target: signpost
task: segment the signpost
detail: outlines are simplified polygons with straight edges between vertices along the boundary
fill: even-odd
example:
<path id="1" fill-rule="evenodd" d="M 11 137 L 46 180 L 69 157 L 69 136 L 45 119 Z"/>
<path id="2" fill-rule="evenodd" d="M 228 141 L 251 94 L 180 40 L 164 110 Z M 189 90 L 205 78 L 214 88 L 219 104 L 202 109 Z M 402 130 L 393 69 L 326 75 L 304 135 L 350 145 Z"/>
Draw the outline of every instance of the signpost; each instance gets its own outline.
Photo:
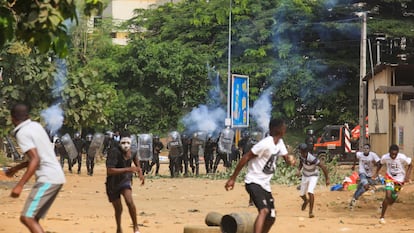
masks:
<path id="1" fill-rule="evenodd" d="M 231 102 L 232 100 L 231 115 L 231 124 L 233 128 L 241 128 L 249 126 L 249 77 L 244 75 L 232 74 L 232 95 Z"/>

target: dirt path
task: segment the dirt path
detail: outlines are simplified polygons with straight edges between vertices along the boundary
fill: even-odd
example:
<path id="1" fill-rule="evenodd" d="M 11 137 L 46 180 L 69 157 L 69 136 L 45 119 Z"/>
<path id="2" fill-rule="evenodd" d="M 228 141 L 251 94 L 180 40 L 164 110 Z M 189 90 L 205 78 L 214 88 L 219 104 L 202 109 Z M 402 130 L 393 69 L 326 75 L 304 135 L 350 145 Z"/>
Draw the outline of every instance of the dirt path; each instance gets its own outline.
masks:
<path id="1" fill-rule="evenodd" d="M 405 186 L 400 196 L 399 202 L 390 208 L 386 215 L 387 224 L 383 225 L 378 224 L 379 213 L 378 208 L 383 196 L 383 192 L 370 193 L 362 197 L 354 211 L 350 211 L 347 207 L 353 192 L 348 191 L 329 191 L 328 187 L 318 186 L 316 193 L 315 219 L 308 219 L 306 211 L 300 211 L 301 202 L 295 187 L 276 185 L 272 186 L 277 208 L 277 222 L 270 232 L 275 233 L 302 233 L 364 232 L 369 233 L 414 232 L 414 213 L 414 185 L 409 184 Z M 205 225 L 204 221 L 207 214 L 212 211 L 224 214 L 249 212 L 255 215 L 256 211 L 254 207 L 248 207 L 248 197 L 242 184 L 237 184 L 234 190 L 226 192 L 224 188 L 225 180 L 216 180 L 196 178 L 168 178 L 167 174 L 168 164 L 161 164 L 161 170 L 162 178 L 157 177 L 147 178 L 145 186 L 139 186 L 137 179 L 133 188 L 134 198 L 138 211 L 138 219 L 142 233 L 182 233 L 185 226 L 192 225 Z M 65 168 L 67 182 L 45 219 L 40 222 L 48 232 L 65 233 L 115 233 L 115 224 L 112 207 L 107 200 L 104 188 L 105 174 L 105 167 L 102 161 L 97 165 L 94 177 L 87 176 L 85 169 L 81 175 L 68 173 Z M 19 222 L 20 212 L 30 188 L 30 183 L 19 199 L 13 199 L 9 197 L 9 193 L 17 178 L 9 179 L 0 174 L 0 195 L 1 199 L 0 210 L 0 232 L 15 233 L 28 232 Z M 131 223 L 126 207 L 124 207 L 123 222 L 124 233 L 132 232 Z"/>

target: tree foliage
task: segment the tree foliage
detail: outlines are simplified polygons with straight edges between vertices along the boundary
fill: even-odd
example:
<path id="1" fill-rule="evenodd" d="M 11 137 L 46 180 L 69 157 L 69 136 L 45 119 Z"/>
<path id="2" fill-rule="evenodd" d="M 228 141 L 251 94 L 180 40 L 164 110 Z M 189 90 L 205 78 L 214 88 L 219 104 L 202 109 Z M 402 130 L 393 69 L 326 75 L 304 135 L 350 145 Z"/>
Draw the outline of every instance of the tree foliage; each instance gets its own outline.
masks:
<path id="1" fill-rule="evenodd" d="M 52 99 L 52 94 L 49 88 L 53 83 L 53 78 L 50 74 L 55 72 L 55 67 L 49 60 L 49 56 L 40 54 L 37 50 L 31 50 L 26 46 L 19 43 L 12 43 L 0 53 L 2 60 L 2 69 L 3 67 L 2 80 L 0 83 L 0 99 L 2 104 L 0 114 L 0 122 L 4 122 L 1 128 L 0 135 L 6 133 L 10 130 L 11 124 L 9 110 L 12 105 L 18 102 L 24 102 L 31 106 L 34 119 L 39 120 L 39 112 L 43 109 L 47 108 L 47 103 L 50 103 Z"/>
<path id="2" fill-rule="evenodd" d="M 68 45 L 70 41 L 70 37 L 67 33 L 68 29 L 67 23 L 72 22 L 77 23 L 77 8 L 74 0 L 48 0 L 30 1 L 20 0 L 10 1 L 2 0 L 0 3 L 0 50 L 9 41 L 15 40 L 27 43 L 29 47 L 35 46 L 42 53 L 46 53 L 51 49 L 57 54 L 62 57 L 67 55 Z M 85 0 L 85 11 L 89 16 L 92 12 L 98 14 L 102 12 L 103 4 L 101 0 Z"/>
<path id="3" fill-rule="evenodd" d="M 183 113 L 183 109 L 196 105 L 204 100 L 207 90 L 207 71 L 206 67 L 207 61 L 203 54 L 197 54 L 191 49 L 177 42 L 165 43 L 155 43 L 137 38 L 131 41 L 125 49 L 114 58 L 121 64 L 119 72 L 116 77 L 108 81 L 115 83 L 117 90 L 120 90 L 125 98 L 124 102 L 114 111 L 116 117 L 112 118 L 118 127 L 122 126 L 131 121 L 136 120 L 139 124 L 141 131 L 149 131 L 162 132 L 168 129 L 175 129 L 178 125 L 179 120 Z"/>
<path id="4" fill-rule="evenodd" d="M 221 93 L 227 93 L 228 38 L 230 5 L 227 0 L 185 0 L 176 4 L 170 3 L 146 10 L 137 8 L 135 17 L 127 22 L 124 29 L 130 31 L 129 44 L 123 48 L 112 44 L 109 36 L 113 25 L 105 24 L 92 30 L 87 28 L 86 22 L 94 8 L 100 9 L 102 2 L 97 0 L 87 0 L 80 11 L 86 14 L 76 18 L 73 1 L 42 1 L 24 5 L 18 0 L 15 5 L 4 1 L 0 5 L 0 47 L 5 80 L 2 85 L 2 97 L 7 100 L 25 99 L 31 93 L 30 100 L 40 109 L 54 101 L 48 91 L 56 68 L 41 54 L 52 48 L 59 55 L 69 54 L 67 61 L 67 86 L 59 96 L 65 101 L 67 125 L 72 128 L 103 127 L 121 128 L 129 125 L 139 132 L 148 131 L 160 133 L 180 127 L 180 118 L 194 107 L 207 102 L 207 94 L 211 86 L 208 80 L 208 70 L 213 67 L 220 75 Z M 250 105 L 266 93 L 271 93 L 272 115 L 291 119 L 292 125 L 299 128 L 308 125 L 310 118 L 317 118 L 321 124 L 352 123 L 357 122 L 358 111 L 360 20 L 354 12 L 369 10 L 368 35 L 371 40 L 376 33 L 383 33 L 390 37 L 407 37 L 408 44 L 403 52 L 407 54 L 408 62 L 414 57 L 414 15 L 412 2 L 407 0 L 389 0 L 369 1 L 364 5 L 354 5 L 357 1 L 345 0 L 331 1 L 284 0 L 270 1 L 235 0 L 232 3 L 231 54 L 231 72 L 250 76 Z M 65 19 L 77 19 L 79 24 L 71 27 L 70 36 L 64 23 Z M 30 51 L 31 46 L 8 44 L 12 40 L 23 41 L 37 49 Z M 64 10 L 58 4 L 69 4 Z M 44 41 L 39 41 L 40 35 L 46 35 Z"/>

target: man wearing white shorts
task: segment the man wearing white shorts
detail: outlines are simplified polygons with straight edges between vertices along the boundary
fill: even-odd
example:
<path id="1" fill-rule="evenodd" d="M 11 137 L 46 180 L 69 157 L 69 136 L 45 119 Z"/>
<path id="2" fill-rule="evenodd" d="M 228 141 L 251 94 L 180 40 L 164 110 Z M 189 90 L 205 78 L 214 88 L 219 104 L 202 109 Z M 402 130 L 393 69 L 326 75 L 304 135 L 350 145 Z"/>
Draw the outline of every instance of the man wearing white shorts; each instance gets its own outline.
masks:
<path id="1" fill-rule="evenodd" d="M 309 218 L 313 218 L 315 216 L 313 212 L 314 200 L 314 190 L 318 182 L 319 176 L 319 171 L 318 167 L 320 167 L 325 175 L 326 185 L 329 185 L 330 181 L 329 182 L 328 172 L 326 168 L 319 159 L 310 153 L 306 144 L 304 143 L 299 145 L 300 155 L 299 160 L 300 158 L 300 163 L 298 169 L 298 175 L 302 174 L 301 184 L 300 189 L 300 197 L 304 200 L 301 208 L 303 212 L 306 208 L 309 203 Z M 306 193 L 308 194 L 308 198 L 306 197 Z"/>

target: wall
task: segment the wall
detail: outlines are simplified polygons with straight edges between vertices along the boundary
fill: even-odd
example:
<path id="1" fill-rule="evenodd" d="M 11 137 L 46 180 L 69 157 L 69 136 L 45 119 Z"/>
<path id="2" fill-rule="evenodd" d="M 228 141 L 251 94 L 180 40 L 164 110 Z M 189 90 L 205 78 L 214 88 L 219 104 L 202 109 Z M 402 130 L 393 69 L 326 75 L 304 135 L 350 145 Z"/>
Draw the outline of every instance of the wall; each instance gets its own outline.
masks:
<path id="1" fill-rule="evenodd" d="M 412 157 L 414 153 L 414 129 L 413 125 L 414 121 L 414 100 L 399 100 L 397 107 L 397 121 L 396 121 L 397 139 L 396 144 L 400 146 L 400 151 L 408 156 Z"/>
<path id="2" fill-rule="evenodd" d="M 398 77 L 394 77 L 394 71 L 397 66 L 387 66 L 376 74 L 373 78 L 369 79 L 367 83 L 368 87 L 368 93 L 367 97 L 368 101 L 368 123 L 369 127 L 370 141 L 372 148 L 378 155 L 382 155 L 388 153 L 388 149 L 391 144 L 397 144 L 400 148 L 400 152 L 405 154 L 413 158 L 414 152 L 414 100 L 401 100 L 401 96 L 400 93 L 376 93 L 376 97 L 374 94 L 376 89 L 381 86 L 392 86 L 392 85 Z M 375 98 L 377 99 L 377 103 L 381 103 L 376 111 L 373 103 Z M 392 109 L 395 105 L 395 118 L 393 123 L 392 114 Z M 379 130 L 376 132 L 375 128 L 376 122 Z"/>
<path id="3" fill-rule="evenodd" d="M 380 86 L 389 86 L 391 81 L 391 69 L 388 67 L 376 75 L 374 79 L 369 79 L 367 84 L 368 86 L 368 93 L 367 97 L 368 103 L 368 122 L 370 138 L 370 143 L 373 151 L 374 151 L 379 155 L 381 155 L 388 152 L 388 145 L 390 125 L 389 112 L 389 98 L 387 94 L 375 93 L 375 89 L 376 89 Z M 378 105 L 376 110 L 374 103 L 376 98 Z M 376 124 L 379 130 L 376 133 Z"/>

